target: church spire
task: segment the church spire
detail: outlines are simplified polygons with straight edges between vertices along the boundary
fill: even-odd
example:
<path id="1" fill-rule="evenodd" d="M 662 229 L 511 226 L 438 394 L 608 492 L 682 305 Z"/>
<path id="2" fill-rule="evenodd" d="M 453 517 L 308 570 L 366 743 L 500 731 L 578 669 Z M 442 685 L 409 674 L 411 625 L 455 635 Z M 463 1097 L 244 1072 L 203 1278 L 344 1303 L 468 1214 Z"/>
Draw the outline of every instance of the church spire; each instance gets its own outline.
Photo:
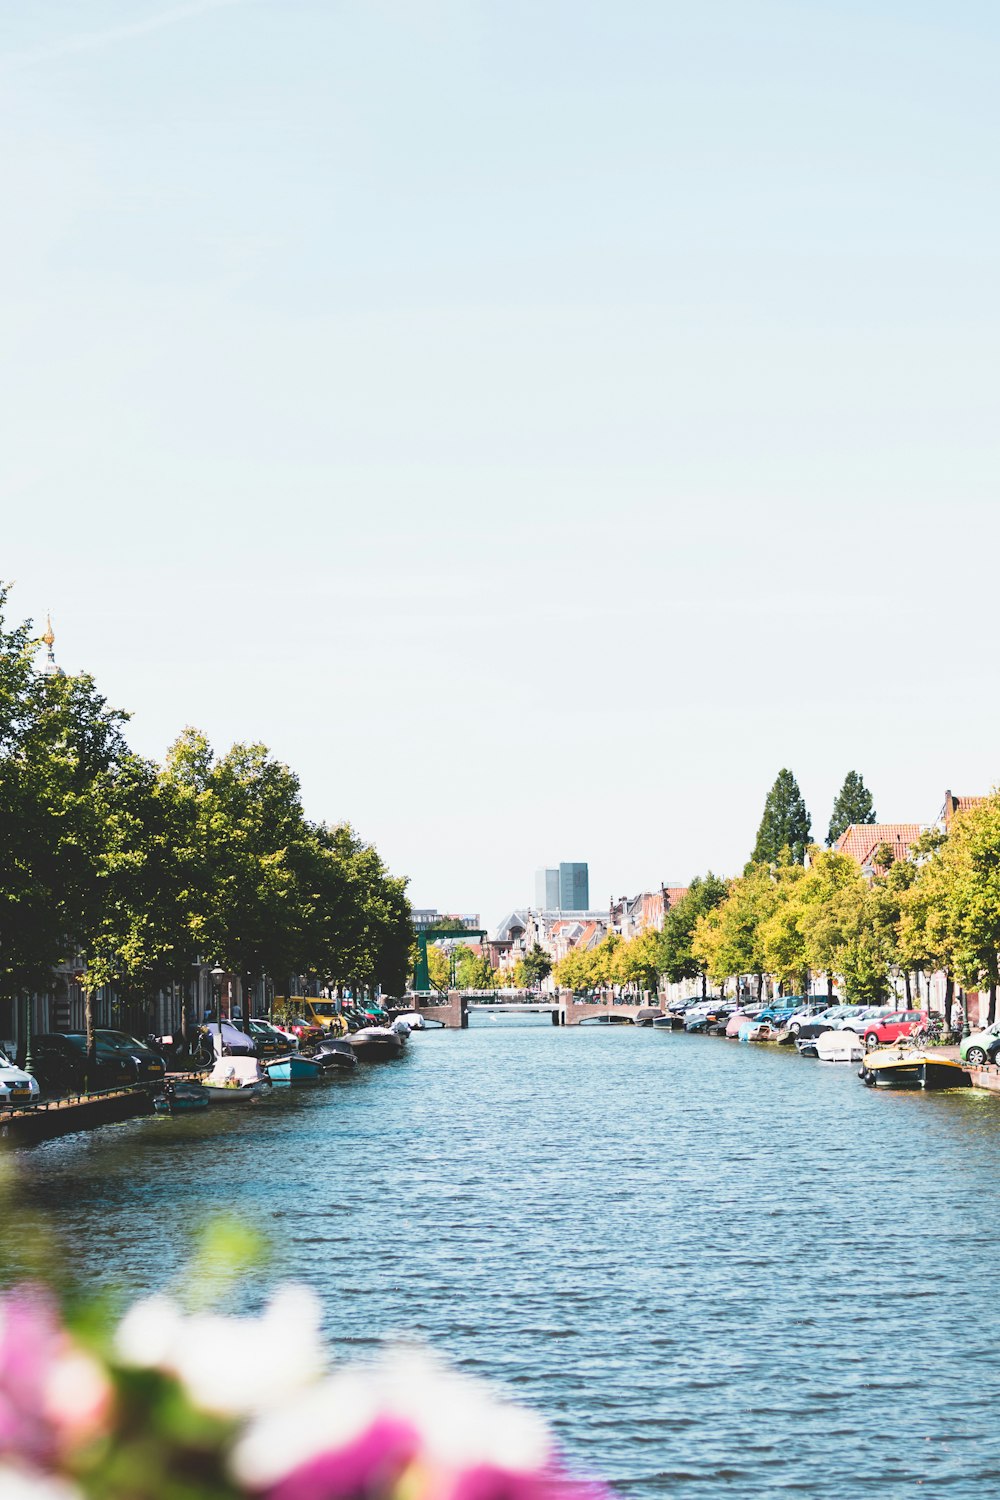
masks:
<path id="1" fill-rule="evenodd" d="M 41 669 L 43 674 L 47 676 L 56 675 L 63 675 L 61 668 L 57 665 L 54 654 L 54 646 L 55 636 L 51 620 L 51 613 L 47 612 L 46 629 L 40 639 L 47 649 L 46 658 Z"/>

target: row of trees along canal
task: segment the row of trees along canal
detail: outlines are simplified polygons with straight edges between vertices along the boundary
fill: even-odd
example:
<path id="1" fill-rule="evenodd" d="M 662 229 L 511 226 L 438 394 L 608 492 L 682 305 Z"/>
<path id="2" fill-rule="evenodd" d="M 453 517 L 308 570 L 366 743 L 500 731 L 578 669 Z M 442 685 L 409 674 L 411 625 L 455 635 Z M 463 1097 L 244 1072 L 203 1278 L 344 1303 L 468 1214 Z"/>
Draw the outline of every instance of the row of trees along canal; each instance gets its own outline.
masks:
<path id="1" fill-rule="evenodd" d="M 1000 792 L 955 817 L 949 834 L 929 828 L 900 859 L 899 851 L 884 844 L 874 853 L 875 874 L 867 880 L 853 860 L 829 848 L 850 824 L 876 822 L 872 798 L 858 773 L 851 771 L 835 804 L 824 850 L 811 842 L 810 818 L 793 774 L 782 769 L 767 799 L 752 857 L 739 877 L 725 881 L 710 873 L 695 878 L 682 900 L 666 914 L 663 931 L 646 931 L 628 942 L 611 933 L 590 953 L 571 952 L 553 970 L 556 982 L 581 991 L 614 984 L 652 990 L 661 976 L 670 982 L 700 980 L 702 985 L 749 978 L 760 996 L 767 976 L 789 993 L 807 993 L 811 973 L 821 971 L 831 992 L 835 982 L 848 1000 L 876 1004 L 891 999 L 894 978 L 901 976 L 908 1002 L 926 996 L 930 975 L 940 971 L 946 976 L 945 1006 L 950 1021 L 955 984 L 989 993 L 989 1020 L 995 1019 L 1000 943 Z"/>
<path id="2" fill-rule="evenodd" d="M 283 985 L 289 975 L 306 975 L 327 986 L 377 986 L 401 994 L 407 978 L 413 934 L 405 881 L 389 875 L 376 851 L 345 825 L 329 826 L 304 817 L 297 776 L 259 744 L 238 745 L 216 756 L 202 733 L 186 728 L 161 766 L 130 751 L 123 734 L 128 715 L 109 707 L 89 675 L 39 674 L 29 622 L 9 629 L 4 618 L 8 590 L 0 589 L 0 995 L 16 998 L 50 991 L 53 967 L 79 953 L 89 1018 L 93 992 L 113 984 L 123 1023 L 135 1027 L 146 1019 L 148 998 L 175 983 L 184 994 L 198 956 L 252 982 L 266 977 Z"/>

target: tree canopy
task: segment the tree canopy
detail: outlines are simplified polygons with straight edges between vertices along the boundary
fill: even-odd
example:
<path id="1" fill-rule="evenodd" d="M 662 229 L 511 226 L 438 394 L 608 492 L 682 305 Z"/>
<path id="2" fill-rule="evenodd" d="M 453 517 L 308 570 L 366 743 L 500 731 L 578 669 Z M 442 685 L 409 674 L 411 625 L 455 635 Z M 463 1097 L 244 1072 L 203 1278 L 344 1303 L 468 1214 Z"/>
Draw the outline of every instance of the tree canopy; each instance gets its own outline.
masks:
<path id="1" fill-rule="evenodd" d="M 8 592 L 0 587 L 0 993 L 12 996 L 46 988 L 55 964 L 81 951 L 87 991 L 112 982 L 121 989 L 148 992 L 188 975 L 195 958 L 219 963 L 231 973 L 283 983 L 292 974 L 315 975 L 324 984 L 378 985 L 395 994 L 405 988 L 413 934 L 405 880 L 389 874 L 377 852 L 347 825 L 327 826 L 305 818 L 297 775 L 260 744 L 236 745 L 218 756 L 200 731 L 186 728 L 171 747 L 162 766 L 131 753 L 123 736 L 127 715 L 109 707 L 89 676 L 37 672 L 30 623 L 8 629 L 3 620 Z"/>
<path id="2" fill-rule="evenodd" d="M 754 863 L 775 865 L 786 859 L 801 865 L 811 838 L 811 821 L 795 777 L 788 768 L 782 768 L 767 796 L 752 856 Z"/>
<path id="3" fill-rule="evenodd" d="M 828 847 L 832 846 L 846 829 L 852 825 L 873 824 L 876 820 L 873 798 L 859 773 L 851 769 L 847 774 L 843 785 L 835 800 L 829 825 L 826 843 Z"/>

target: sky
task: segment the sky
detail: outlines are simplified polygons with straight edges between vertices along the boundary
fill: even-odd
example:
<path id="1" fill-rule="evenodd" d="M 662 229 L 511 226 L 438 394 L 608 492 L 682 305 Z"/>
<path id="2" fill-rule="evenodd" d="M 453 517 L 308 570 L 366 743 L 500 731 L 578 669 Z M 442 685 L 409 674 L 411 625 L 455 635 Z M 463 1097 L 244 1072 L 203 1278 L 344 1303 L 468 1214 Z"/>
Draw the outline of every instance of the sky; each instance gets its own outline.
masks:
<path id="1" fill-rule="evenodd" d="M 994 560 L 1000 540 L 997 397 L 1000 326 L 997 55 L 1000 9 L 977 0 L 433 0 L 49 0 L 41 7 L 0 0 L 0 299 L 0 577 L 13 581 L 8 619 L 53 617 L 61 665 L 91 671 L 111 703 L 130 710 L 132 747 L 158 759 L 185 724 L 199 725 L 217 748 L 260 739 L 298 772 L 309 816 L 352 823 L 410 883 L 414 904 L 482 914 L 490 924 L 532 899 L 536 867 L 588 860 L 592 902 L 743 866 L 777 770 L 792 768 L 821 838 L 846 771 L 862 772 L 882 820 L 933 821 L 946 792 L 983 793 L 1000 779 Z"/>

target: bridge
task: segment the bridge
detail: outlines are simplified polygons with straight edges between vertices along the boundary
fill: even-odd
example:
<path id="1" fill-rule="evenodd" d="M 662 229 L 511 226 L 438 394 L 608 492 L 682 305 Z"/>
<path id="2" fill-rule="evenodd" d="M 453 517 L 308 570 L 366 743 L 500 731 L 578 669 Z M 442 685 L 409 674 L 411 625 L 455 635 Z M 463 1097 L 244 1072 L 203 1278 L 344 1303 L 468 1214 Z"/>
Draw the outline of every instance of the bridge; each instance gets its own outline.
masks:
<path id="1" fill-rule="evenodd" d="M 634 1024 L 640 1012 L 653 1013 L 656 1009 L 647 996 L 640 1002 L 623 1004 L 610 998 L 598 1000 L 578 1000 L 571 991 L 561 990 L 549 999 L 530 992 L 511 992 L 511 998 L 497 999 L 495 991 L 464 992 L 453 990 L 443 996 L 435 992 L 414 993 L 413 1008 L 450 1029 L 466 1029 L 470 1013 L 499 1014 L 550 1014 L 553 1025 L 577 1025 L 587 1021 L 615 1024 Z"/>

